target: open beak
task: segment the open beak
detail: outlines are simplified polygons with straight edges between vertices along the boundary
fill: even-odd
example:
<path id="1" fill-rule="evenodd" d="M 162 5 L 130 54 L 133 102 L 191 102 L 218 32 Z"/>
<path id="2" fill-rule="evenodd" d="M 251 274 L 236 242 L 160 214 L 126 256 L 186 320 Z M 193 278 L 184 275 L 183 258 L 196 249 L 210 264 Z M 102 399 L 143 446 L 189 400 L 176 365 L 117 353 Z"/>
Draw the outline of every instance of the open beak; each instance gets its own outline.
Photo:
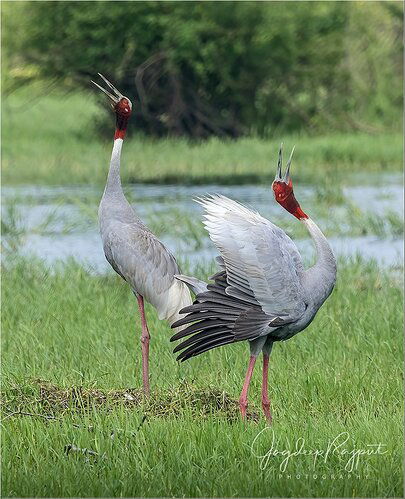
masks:
<path id="1" fill-rule="evenodd" d="M 286 170 L 284 176 L 282 174 L 283 149 L 283 143 L 281 143 L 279 151 L 278 159 L 276 176 L 275 177 L 275 181 L 281 181 L 287 183 L 289 183 L 290 179 L 290 168 L 293 155 L 295 149 L 295 145 L 294 145 L 289 158 L 286 166 Z"/>
<path id="2" fill-rule="evenodd" d="M 98 73 L 98 74 L 107 85 L 112 91 L 113 93 L 110 92 L 102 87 L 98 84 L 92 80 L 90 81 L 110 98 L 113 103 L 116 104 L 124 97 L 116 88 L 116 87 L 109 82 L 102 74 Z"/>
<path id="3" fill-rule="evenodd" d="M 286 170 L 283 180 L 287 183 L 289 183 L 290 179 L 290 173 L 289 175 L 291 163 L 293 155 L 295 149 L 295 145 L 294 145 L 291 152 L 290 156 L 287 163 Z"/>
<path id="4" fill-rule="evenodd" d="M 278 161 L 277 166 L 277 170 L 275 178 L 275 181 L 281 181 L 282 179 L 282 169 L 281 171 L 282 165 L 282 153 L 283 143 L 281 143 L 279 150 Z"/>

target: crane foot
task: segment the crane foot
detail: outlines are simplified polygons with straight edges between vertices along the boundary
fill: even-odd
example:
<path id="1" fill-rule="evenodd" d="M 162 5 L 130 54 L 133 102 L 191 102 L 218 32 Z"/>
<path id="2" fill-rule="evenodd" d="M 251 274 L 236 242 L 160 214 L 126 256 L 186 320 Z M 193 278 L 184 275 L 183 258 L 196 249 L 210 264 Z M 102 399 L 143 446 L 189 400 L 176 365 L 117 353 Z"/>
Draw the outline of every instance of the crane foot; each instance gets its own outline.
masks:
<path id="1" fill-rule="evenodd" d="M 242 419 L 245 420 L 246 418 L 247 409 L 248 405 L 247 400 L 245 399 L 240 398 L 239 401 L 239 406 Z"/>
<path id="2" fill-rule="evenodd" d="M 262 400 L 262 407 L 267 421 L 270 425 L 272 422 L 272 416 L 270 408 L 270 401 L 268 400 Z"/>

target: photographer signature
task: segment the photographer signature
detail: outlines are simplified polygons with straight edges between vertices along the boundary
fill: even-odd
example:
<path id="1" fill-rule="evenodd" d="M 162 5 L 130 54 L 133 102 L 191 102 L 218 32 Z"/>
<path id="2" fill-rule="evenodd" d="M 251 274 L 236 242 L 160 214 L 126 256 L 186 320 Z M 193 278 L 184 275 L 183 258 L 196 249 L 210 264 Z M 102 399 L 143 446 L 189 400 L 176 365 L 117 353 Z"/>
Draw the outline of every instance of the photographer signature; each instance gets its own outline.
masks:
<path id="1" fill-rule="evenodd" d="M 271 457 L 283 457 L 279 467 L 280 471 L 284 472 L 292 459 L 298 456 L 313 456 L 313 469 L 315 469 L 316 463 L 319 461 L 326 463 L 331 456 L 340 456 L 346 461 L 344 469 L 349 473 L 357 470 L 362 457 L 366 456 L 387 454 L 386 445 L 381 443 L 371 444 L 367 444 L 363 447 L 358 447 L 349 444 L 350 436 L 348 432 L 342 432 L 329 441 L 325 449 L 308 448 L 304 447 L 306 443 L 304 438 L 300 437 L 295 441 L 295 445 L 291 445 L 284 449 L 279 448 L 273 428 L 266 427 L 256 435 L 251 446 L 251 450 L 254 456 L 258 458 L 260 465 L 260 469 L 264 470 L 269 464 Z M 270 448 L 263 454 L 256 451 L 257 447 L 267 436 L 268 431 L 272 432 Z"/>

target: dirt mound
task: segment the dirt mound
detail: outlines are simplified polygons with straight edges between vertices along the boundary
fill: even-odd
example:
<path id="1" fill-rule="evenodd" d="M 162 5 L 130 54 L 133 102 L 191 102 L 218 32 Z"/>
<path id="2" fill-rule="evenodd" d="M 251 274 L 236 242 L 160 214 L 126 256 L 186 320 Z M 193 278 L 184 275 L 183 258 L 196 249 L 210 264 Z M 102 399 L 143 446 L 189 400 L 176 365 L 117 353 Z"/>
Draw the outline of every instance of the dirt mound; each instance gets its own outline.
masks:
<path id="1" fill-rule="evenodd" d="M 152 393 L 149 399 L 145 398 L 141 389 L 124 389 L 104 391 L 100 389 L 77 386 L 62 388 L 43 380 L 34 380 L 39 389 L 35 397 L 31 396 L 13 398 L 3 397 L 3 407 L 7 417 L 22 415 L 41 417 L 46 420 L 58 419 L 66 414 L 91 412 L 95 409 L 111 411 L 119 407 L 129 410 L 137 410 L 142 412 L 146 418 L 157 417 L 179 417 L 188 414 L 194 417 L 205 418 L 212 415 L 232 422 L 240 419 L 238 401 L 232 398 L 225 392 L 211 387 L 201 388 L 187 382 L 180 383 L 178 387 L 164 391 L 160 390 Z M 260 415 L 250 411 L 247 415 L 249 420 L 258 421 Z"/>

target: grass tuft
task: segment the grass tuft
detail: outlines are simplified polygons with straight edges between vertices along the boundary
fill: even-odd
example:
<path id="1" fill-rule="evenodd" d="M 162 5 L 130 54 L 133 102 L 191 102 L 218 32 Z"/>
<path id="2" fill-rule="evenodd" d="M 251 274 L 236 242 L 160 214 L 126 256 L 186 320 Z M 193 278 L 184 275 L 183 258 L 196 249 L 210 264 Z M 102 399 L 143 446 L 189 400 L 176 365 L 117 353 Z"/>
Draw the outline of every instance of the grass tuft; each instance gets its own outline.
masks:
<path id="1" fill-rule="evenodd" d="M 5 419 L 10 418 L 24 416 L 34 417 L 50 421 L 59 419 L 74 414 L 90 414 L 96 410 L 112 411 L 118 407 L 140 412 L 145 419 L 154 418 L 180 418 L 186 414 L 197 419 L 204 419 L 214 415 L 229 422 L 234 422 L 240 419 L 238 400 L 231 397 L 226 392 L 213 387 L 200 388 L 184 380 L 175 388 L 163 390 L 157 389 L 151 392 L 150 398 L 145 398 L 142 389 L 129 388 L 118 390 L 105 390 L 80 386 L 72 386 L 68 388 L 59 387 L 47 381 L 38 379 L 32 381 L 32 386 L 38 385 L 38 389 L 28 394 L 21 392 L 19 388 L 10 389 L 2 395 L 2 405 Z M 253 421 L 259 421 L 259 413 L 247 411 L 247 419 Z"/>

